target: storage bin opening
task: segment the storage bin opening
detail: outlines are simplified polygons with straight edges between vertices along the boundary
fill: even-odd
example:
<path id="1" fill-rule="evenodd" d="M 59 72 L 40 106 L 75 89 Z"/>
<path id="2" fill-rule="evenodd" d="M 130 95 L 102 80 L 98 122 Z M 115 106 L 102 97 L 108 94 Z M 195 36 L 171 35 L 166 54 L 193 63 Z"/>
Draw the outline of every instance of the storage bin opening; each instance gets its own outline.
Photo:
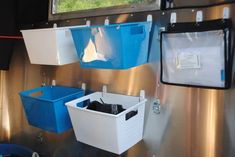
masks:
<path id="1" fill-rule="evenodd" d="M 36 90 L 27 94 L 29 96 L 30 96 L 41 99 L 50 100 L 54 101 L 55 100 L 61 99 L 61 97 L 65 97 L 75 93 L 76 91 L 77 93 L 77 89 L 73 89 L 73 88 L 66 89 L 62 87 L 58 86 L 49 86 L 51 87 L 43 88 L 42 88 L 38 90 Z"/>
<path id="2" fill-rule="evenodd" d="M 74 100 L 66 103 L 72 123 L 73 127 L 76 137 L 77 141 L 117 154 L 121 154 L 141 140 L 143 137 L 144 115 L 145 111 L 145 102 L 147 101 L 144 96 L 144 91 L 140 92 L 140 97 L 130 96 L 118 94 L 109 93 L 101 92 L 96 92 Z M 112 114 L 104 113 L 98 111 L 94 111 L 86 108 L 77 107 L 77 103 L 83 102 L 96 101 L 101 102 L 100 97 L 106 104 L 121 104 L 126 110 L 116 114 Z M 91 123 L 93 125 L 87 125 Z M 95 129 L 95 134 L 93 133 Z"/>
<path id="3" fill-rule="evenodd" d="M 152 22 L 136 22 L 134 23 L 130 23 L 106 25 L 89 26 L 76 28 L 71 28 L 72 35 L 75 45 L 79 59 L 81 67 L 86 68 L 116 69 L 126 69 L 147 63 L 148 55 L 148 51 L 149 41 L 151 26 Z"/>
<path id="4" fill-rule="evenodd" d="M 52 65 L 63 65 L 77 62 L 78 61 L 78 57 L 76 51 L 71 34 L 69 28 L 72 28 L 72 26 L 68 27 L 52 28 L 41 29 L 25 30 L 21 30 L 24 40 L 31 64 Z M 75 26 L 77 27 L 75 28 L 79 27 L 81 26 Z"/>
<path id="5" fill-rule="evenodd" d="M 21 97 L 22 103 L 23 104 L 27 119 L 30 125 L 40 128 L 44 130 L 57 133 L 61 133 L 68 130 L 72 128 L 72 126 L 65 103 L 74 99 L 84 96 L 84 90 L 80 89 L 73 88 L 60 86 L 45 86 L 43 87 L 37 88 L 25 91 L 19 93 Z M 84 103 L 80 103 L 81 106 Z"/>
<path id="6" fill-rule="evenodd" d="M 119 99 L 117 98 L 119 97 L 114 94 L 108 93 L 108 95 L 105 92 L 102 96 L 101 93 L 98 97 L 94 98 L 93 97 L 87 98 L 83 101 L 79 103 L 76 104 L 77 107 L 83 108 L 87 108 L 87 107 L 90 103 L 90 102 L 94 101 L 98 101 L 100 103 L 104 103 L 102 102 L 109 104 L 116 104 L 112 98 L 117 99 Z M 119 100 L 119 104 L 123 106 L 124 109 L 127 109 L 131 107 L 140 102 L 140 100 L 135 98 L 135 97 L 130 101 L 129 99 L 131 98 L 125 99 L 125 97 L 129 97 L 124 95 L 123 95 L 122 94 L 123 98 L 122 100 Z M 112 95 L 112 97 L 108 96 L 110 95 Z"/>

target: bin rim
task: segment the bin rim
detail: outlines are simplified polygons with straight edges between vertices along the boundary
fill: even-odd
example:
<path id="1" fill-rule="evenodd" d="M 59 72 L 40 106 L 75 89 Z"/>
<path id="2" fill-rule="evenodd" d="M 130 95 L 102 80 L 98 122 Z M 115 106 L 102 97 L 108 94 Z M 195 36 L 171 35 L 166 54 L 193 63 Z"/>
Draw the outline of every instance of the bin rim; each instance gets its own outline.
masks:
<path id="1" fill-rule="evenodd" d="M 99 114 L 100 115 L 107 116 L 115 118 L 117 118 L 121 116 L 126 114 L 132 110 L 137 108 L 141 105 L 146 103 L 147 101 L 147 99 L 146 98 L 139 100 L 139 102 L 132 106 L 128 108 L 124 111 L 119 113 L 119 114 L 116 115 L 102 112 L 91 110 L 87 109 L 87 107 L 82 107 L 84 108 L 76 106 L 75 105 L 75 104 L 83 102 L 89 99 L 90 96 L 95 95 L 102 94 L 102 92 L 96 92 L 94 93 L 93 93 L 89 95 L 84 96 L 80 98 L 78 98 L 74 100 L 67 102 L 64 104 L 68 107 L 70 107 L 74 109 L 83 111 L 91 113 Z M 105 93 L 108 94 L 115 94 L 113 93 Z M 129 96 L 132 97 L 136 97 L 134 96 Z M 139 98 L 141 97 L 137 97 L 135 98 Z M 121 95 L 123 94 L 118 94 Z"/>
<path id="2" fill-rule="evenodd" d="M 33 88 L 36 89 L 38 89 L 52 87 L 59 87 L 70 88 L 78 90 L 78 91 L 75 92 L 71 94 L 63 96 L 59 98 L 51 100 L 52 99 L 47 99 L 38 97 L 34 97 L 27 94 L 25 94 L 32 90 L 33 89 L 29 90 L 26 90 L 18 93 L 20 96 L 28 98 L 36 98 L 38 100 L 48 102 L 56 102 L 64 99 L 71 96 L 75 95 L 79 93 L 83 93 L 84 95 L 85 91 L 83 89 L 79 88 L 68 87 L 57 85 L 55 86 L 45 86 L 37 88 Z"/>
<path id="3" fill-rule="evenodd" d="M 31 149 L 27 147 L 22 145 L 14 144 L 6 143 L 8 144 L 0 144 L 0 147 L 5 147 L 2 149 L 6 148 L 7 151 L 14 149 L 19 149 L 26 152 L 33 154 L 34 152 L 36 152 Z M 12 153 L 14 153 L 13 151 Z"/>
<path id="4" fill-rule="evenodd" d="M 71 31 L 76 31 L 78 29 L 85 29 L 92 28 L 96 28 L 105 27 L 103 28 L 116 27 L 131 26 L 135 26 L 135 25 L 137 26 L 143 24 L 150 25 L 150 29 L 148 30 L 151 30 L 151 27 L 152 21 L 143 21 L 139 22 L 135 22 L 121 23 L 117 23 L 105 25 L 90 25 L 92 26 L 88 25 L 81 26 L 79 27 L 80 26 L 76 27 L 77 26 L 69 28 Z"/>
<path id="5" fill-rule="evenodd" d="M 36 29 L 26 29 L 20 30 L 21 33 L 30 32 L 36 32 L 45 31 L 49 31 L 64 30 L 68 30 L 72 28 L 77 28 L 87 26 L 85 25 L 75 25 L 73 26 L 56 27 L 44 28 Z"/>

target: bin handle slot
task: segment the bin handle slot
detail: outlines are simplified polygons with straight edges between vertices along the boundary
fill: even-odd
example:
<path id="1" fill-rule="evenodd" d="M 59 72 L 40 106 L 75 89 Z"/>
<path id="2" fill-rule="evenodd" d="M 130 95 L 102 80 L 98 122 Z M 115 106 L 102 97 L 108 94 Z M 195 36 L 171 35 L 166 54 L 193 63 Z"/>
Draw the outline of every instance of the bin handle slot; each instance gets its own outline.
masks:
<path id="1" fill-rule="evenodd" d="M 43 95 L 43 91 L 36 91 L 34 92 L 29 94 L 29 96 L 36 97 L 42 96 Z"/>
<path id="2" fill-rule="evenodd" d="M 131 35 L 136 35 L 145 33 L 144 28 L 143 26 L 133 26 L 135 27 L 131 27 L 130 32 Z"/>
<path id="3" fill-rule="evenodd" d="M 138 114 L 138 110 L 133 110 L 131 111 L 127 113 L 126 112 L 125 119 L 126 121 L 132 118 Z"/>

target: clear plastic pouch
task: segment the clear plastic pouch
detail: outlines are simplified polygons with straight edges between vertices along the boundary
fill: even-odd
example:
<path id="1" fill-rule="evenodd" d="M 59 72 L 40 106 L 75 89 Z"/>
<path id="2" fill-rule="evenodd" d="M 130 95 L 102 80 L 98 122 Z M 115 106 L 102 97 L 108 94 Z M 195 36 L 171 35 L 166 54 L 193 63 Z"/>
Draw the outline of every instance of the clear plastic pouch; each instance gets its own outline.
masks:
<path id="1" fill-rule="evenodd" d="M 175 28 L 168 28 L 168 31 L 161 33 L 161 80 L 163 83 L 176 85 L 189 86 L 203 87 L 210 88 L 229 88 L 230 84 L 230 69 L 231 65 L 230 48 L 230 29 L 227 28 L 229 24 L 219 21 L 212 21 L 198 26 L 192 23 L 190 28 L 190 23 L 187 23 L 185 29 L 184 28 L 182 23 L 178 26 L 169 26 Z M 214 23 L 218 28 L 208 27 Z"/>

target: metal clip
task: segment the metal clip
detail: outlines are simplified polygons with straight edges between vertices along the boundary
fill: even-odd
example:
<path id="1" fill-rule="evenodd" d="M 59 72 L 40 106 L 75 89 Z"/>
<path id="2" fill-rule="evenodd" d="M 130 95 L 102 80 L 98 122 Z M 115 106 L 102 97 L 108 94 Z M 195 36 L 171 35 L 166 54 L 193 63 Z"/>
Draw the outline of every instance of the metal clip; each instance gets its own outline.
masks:
<path id="1" fill-rule="evenodd" d="M 156 114 L 160 114 L 161 110 L 160 99 L 155 99 L 153 103 L 153 112 Z"/>

